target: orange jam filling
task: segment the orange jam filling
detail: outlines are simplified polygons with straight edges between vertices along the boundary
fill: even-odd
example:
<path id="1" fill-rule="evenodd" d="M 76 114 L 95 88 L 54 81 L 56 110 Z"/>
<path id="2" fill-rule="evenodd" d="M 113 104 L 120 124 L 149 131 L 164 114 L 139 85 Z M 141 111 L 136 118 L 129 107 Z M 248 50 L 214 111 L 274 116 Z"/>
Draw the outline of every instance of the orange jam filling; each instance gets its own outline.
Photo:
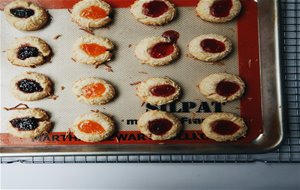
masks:
<path id="1" fill-rule="evenodd" d="M 87 120 L 80 122 L 78 126 L 79 130 L 85 133 L 101 133 L 105 132 L 105 129 L 98 123 L 90 120 Z"/>
<path id="2" fill-rule="evenodd" d="M 93 84 L 92 84 L 85 86 L 82 88 L 83 96 L 87 98 L 90 98 L 101 97 L 103 93 L 104 93 L 106 89 L 104 85 L 101 83 L 95 83 Z"/>
<path id="3" fill-rule="evenodd" d="M 94 56 L 92 57 L 98 56 L 106 52 L 107 49 L 105 48 L 107 47 L 101 46 L 95 43 L 90 43 L 92 44 L 82 44 L 81 43 L 80 48 L 90 56 Z"/>
<path id="4" fill-rule="evenodd" d="M 107 14 L 105 10 L 97 6 L 91 6 L 87 8 L 83 10 L 82 9 L 80 16 L 88 19 L 92 19 L 94 20 L 103 18 L 107 16 Z"/>

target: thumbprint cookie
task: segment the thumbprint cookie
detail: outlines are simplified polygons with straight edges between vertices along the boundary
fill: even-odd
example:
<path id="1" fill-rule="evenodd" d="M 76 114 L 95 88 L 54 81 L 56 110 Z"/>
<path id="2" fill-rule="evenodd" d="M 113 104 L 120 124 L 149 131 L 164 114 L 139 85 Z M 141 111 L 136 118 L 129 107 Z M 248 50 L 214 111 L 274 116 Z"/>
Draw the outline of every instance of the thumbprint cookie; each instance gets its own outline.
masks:
<path id="1" fill-rule="evenodd" d="M 87 78 L 83 78 L 75 82 L 72 88 L 72 90 L 75 95 L 80 102 L 83 102 L 90 105 L 101 105 L 105 104 L 109 102 L 114 98 L 115 94 L 115 90 L 113 86 L 111 84 L 104 80 L 99 78 L 94 77 L 91 77 Z"/>
<path id="2" fill-rule="evenodd" d="M 238 0 L 200 0 L 196 8 L 197 15 L 202 19 L 209 22 L 220 23 L 222 23 L 227 22 L 232 20 L 240 13 L 242 6 L 240 1 Z"/>
<path id="3" fill-rule="evenodd" d="M 130 10 L 133 16 L 140 22 L 147 25 L 163 25 L 171 21 L 174 17 L 176 13 L 176 10 L 174 6 L 170 1 L 166 0 L 136 0 L 131 6 Z"/>
<path id="4" fill-rule="evenodd" d="M 150 78 L 138 84 L 137 89 L 137 94 L 142 101 L 148 103 L 152 105 L 161 105 L 173 102 L 174 101 L 179 97 L 181 90 L 180 86 L 177 84 L 172 80 L 166 77 L 159 77 L 157 78 Z"/>
<path id="5" fill-rule="evenodd" d="M 247 130 L 247 126 L 242 118 L 230 113 L 215 113 L 205 118 L 201 125 L 201 129 L 205 135 L 209 138 L 219 142 L 230 141 L 235 141 L 240 138 L 246 135 Z"/>
<path id="6" fill-rule="evenodd" d="M 25 67 L 33 67 L 44 64 L 44 63 L 48 61 L 50 56 L 51 56 L 51 49 L 47 43 L 43 40 L 37 37 L 30 36 L 26 36 L 28 37 L 17 38 L 9 48 L 7 51 L 7 57 L 8 59 L 13 65 Z"/>
<path id="7" fill-rule="evenodd" d="M 73 46 L 72 57 L 73 60 L 84 64 L 93 65 L 99 65 L 103 63 L 111 60 L 112 55 L 111 51 L 114 47 L 113 43 L 108 39 L 96 36 L 90 35 L 87 36 L 79 37 Z"/>
<path id="8" fill-rule="evenodd" d="M 189 53 L 192 57 L 198 60 L 208 62 L 218 61 L 224 59 L 232 50 L 232 43 L 227 37 L 215 34 L 210 34 L 206 35 L 202 35 L 195 38 L 188 44 Z"/>
<path id="9" fill-rule="evenodd" d="M 50 131 L 52 127 L 49 115 L 44 110 L 37 108 L 29 109 L 19 110 L 14 113 L 9 120 L 8 125 L 8 132 L 14 136 L 22 138 L 34 138 L 39 136 Z"/>
<path id="10" fill-rule="evenodd" d="M 99 112 L 100 113 L 91 113 L 85 114 L 80 116 L 75 120 L 71 130 L 77 138 L 83 141 L 88 142 L 98 142 L 103 140 L 107 138 L 112 135 L 115 130 L 115 127 L 112 119 L 104 114 Z"/>
<path id="11" fill-rule="evenodd" d="M 179 49 L 176 43 L 177 43 L 177 39 L 179 38 L 179 33 L 175 31 L 166 31 L 162 36 L 152 37 L 150 37 L 146 38 L 139 42 L 135 49 L 135 54 L 141 63 L 146 64 L 152 66 L 160 66 L 169 64 L 179 56 Z"/>
<path id="12" fill-rule="evenodd" d="M 77 23 L 80 27 L 86 28 L 88 29 L 99 28 L 104 26 L 109 23 L 112 19 L 110 18 L 110 14 L 112 10 L 110 5 L 106 2 L 101 0 L 84 0 L 80 1 L 76 4 L 73 7 L 71 15 L 73 22 Z"/>
<path id="13" fill-rule="evenodd" d="M 173 115 L 173 114 L 161 111 L 156 110 L 152 110 L 145 113 L 139 118 L 138 123 L 138 127 L 141 133 L 142 133 L 149 138 L 153 140 L 165 140 L 170 139 L 176 136 L 181 130 L 182 126 L 178 118 Z"/>
<path id="14" fill-rule="evenodd" d="M 200 92 L 208 99 L 219 102 L 221 102 L 221 103 L 235 100 L 239 98 L 244 94 L 245 88 L 245 84 L 242 79 L 238 76 L 230 74 L 224 73 L 215 73 L 217 74 L 212 74 L 202 80 L 199 85 Z"/>
<path id="15" fill-rule="evenodd" d="M 27 72 L 22 74 L 21 74 L 13 78 L 11 82 L 11 90 L 13 95 L 18 99 L 24 101 L 33 101 L 42 99 L 52 94 L 53 94 L 53 84 L 51 80 L 46 76 L 42 74 L 34 72 Z"/>
<path id="16" fill-rule="evenodd" d="M 48 21 L 49 17 L 47 11 L 40 7 L 36 4 L 32 2 L 23 0 L 15 0 L 8 4 L 4 9 L 4 13 L 8 22 L 17 29 L 19 30 L 28 31 L 32 31 L 37 30 L 43 27 Z"/>

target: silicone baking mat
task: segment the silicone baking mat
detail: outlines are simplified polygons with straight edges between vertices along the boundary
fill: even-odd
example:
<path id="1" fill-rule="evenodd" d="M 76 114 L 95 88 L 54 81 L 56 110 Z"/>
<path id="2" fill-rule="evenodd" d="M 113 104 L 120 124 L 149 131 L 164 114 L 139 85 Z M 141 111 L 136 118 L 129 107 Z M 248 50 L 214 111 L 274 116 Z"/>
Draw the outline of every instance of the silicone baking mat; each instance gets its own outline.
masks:
<path id="1" fill-rule="evenodd" d="M 244 154 L 216 155 L 101 155 L 79 156 L 56 156 L 6 157 L 1 157 L 1 163 L 23 162 L 24 163 L 66 163 L 85 162 L 83 163 L 108 162 L 112 163 L 119 162 L 250 162 L 254 161 L 275 162 L 300 162 L 300 91 L 300 78 L 299 53 L 298 53 L 300 37 L 300 3 L 295 0 L 281 0 L 280 3 L 281 7 L 280 12 L 282 37 L 280 40 L 282 43 L 282 67 L 284 75 L 284 81 L 285 85 L 284 89 L 285 93 L 285 100 L 288 113 L 287 116 L 287 135 L 281 147 L 277 150 L 273 152 L 265 154 L 252 154 L 248 155 Z"/>
<path id="2" fill-rule="evenodd" d="M 110 69 L 103 65 L 98 68 L 72 62 L 71 57 L 72 45 L 79 36 L 90 35 L 84 31 L 79 29 L 77 25 L 71 22 L 69 10 L 76 1 L 54 1 L 42 0 L 37 2 L 45 7 L 50 8 L 49 12 L 52 17 L 50 24 L 42 30 L 33 32 L 24 32 L 18 31 L 9 25 L 1 11 L 1 44 L 2 48 L 1 57 L 1 70 L 2 74 L 1 81 L 1 107 L 12 107 L 21 102 L 14 98 L 9 90 L 9 83 L 13 77 L 26 71 L 36 71 L 47 75 L 55 82 L 55 99 L 49 99 L 33 102 L 24 102 L 30 107 L 39 107 L 48 111 L 54 124 L 53 132 L 35 139 L 24 139 L 16 138 L 6 133 L 6 126 L 7 120 L 12 111 L 1 111 L 1 123 L 0 146 L 37 146 L 78 145 L 89 144 L 76 139 L 72 134 L 66 135 L 75 118 L 82 114 L 97 110 L 112 115 L 118 129 L 116 134 L 107 140 L 95 144 L 146 144 L 163 143 L 150 140 L 137 131 L 136 122 L 140 115 L 150 109 L 159 109 L 173 113 L 180 118 L 184 126 L 184 130 L 174 139 L 162 142 L 166 144 L 178 144 L 217 143 L 206 138 L 200 130 L 199 125 L 204 118 L 214 112 L 231 112 L 242 116 L 245 120 L 249 129 L 245 137 L 233 143 L 250 143 L 261 134 L 262 130 L 260 87 L 260 73 L 259 68 L 258 45 L 257 11 L 256 2 L 251 0 L 243 0 L 243 9 L 239 17 L 232 22 L 224 24 L 215 24 L 202 21 L 195 13 L 196 0 L 182 1 L 173 1 L 178 7 L 178 14 L 174 21 L 164 26 L 158 27 L 146 26 L 136 21 L 130 13 L 128 7 L 133 1 L 119 1 L 113 0 L 109 1 L 115 9 L 113 15 L 113 23 L 105 27 L 94 31 L 95 35 L 110 38 L 117 47 L 114 51 L 114 59 L 108 63 Z M 181 50 L 181 57 L 173 63 L 167 66 L 155 68 L 140 64 L 134 55 L 134 49 L 136 44 L 145 37 L 159 36 L 166 30 L 174 30 L 180 33 L 178 44 Z M 11 65 L 7 60 L 5 50 L 16 38 L 29 35 L 38 36 L 45 40 L 53 49 L 54 55 L 50 63 L 34 68 L 22 68 Z M 246 93 L 241 100 L 224 104 L 208 101 L 200 94 L 197 85 L 202 79 L 212 73 L 225 72 L 240 75 L 247 85 Z M 166 105 L 157 107 L 142 103 L 135 95 L 135 83 L 148 78 L 158 76 L 167 76 L 178 82 L 183 90 L 183 94 L 179 101 Z M 206 64 L 187 57 L 187 44 L 197 35 L 215 33 L 227 36 L 233 41 L 234 49 L 228 58 L 217 63 Z M 113 102 L 103 106 L 91 106 L 78 102 L 71 91 L 72 83 L 83 77 L 100 77 L 111 82 L 117 88 L 117 96 Z M 249 26 L 253 30 L 248 30 Z"/>

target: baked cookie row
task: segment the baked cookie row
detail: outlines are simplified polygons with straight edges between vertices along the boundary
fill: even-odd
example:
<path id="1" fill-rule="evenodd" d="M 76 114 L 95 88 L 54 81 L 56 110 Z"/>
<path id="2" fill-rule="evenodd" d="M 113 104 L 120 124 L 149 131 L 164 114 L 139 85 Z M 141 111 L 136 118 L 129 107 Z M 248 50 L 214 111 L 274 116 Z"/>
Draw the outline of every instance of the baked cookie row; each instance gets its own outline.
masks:
<path id="1" fill-rule="evenodd" d="M 162 36 L 146 38 L 141 41 L 137 44 L 134 52 L 137 58 L 142 64 L 146 64 L 152 66 L 160 66 L 169 64 L 177 58 L 178 58 L 180 50 L 176 44 L 179 34 L 174 31 L 166 31 Z M 10 63 L 17 66 L 30 67 L 35 67 L 43 64 L 50 60 L 53 54 L 50 46 L 45 41 L 40 38 L 32 36 L 25 36 L 27 37 L 17 38 L 7 50 L 7 57 Z M 108 39 L 92 35 L 82 36 L 75 41 L 72 51 L 72 59 L 77 62 L 90 65 L 99 65 L 105 62 L 110 61 L 113 55 L 112 52 L 114 48 L 114 44 Z M 195 38 L 189 43 L 188 48 L 190 56 L 195 59 L 207 62 L 212 62 L 221 60 L 227 56 L 232 50 L 232 42 L 227 37 L 215 34 L 209 34 L 207 35 L 202 35 Z"/>
<path id="2" fill-rule="evenodd" d="M 242 79 L 238 76 L 226 73 L 216 73 L 208 76 L 201 81 L 198 86 L 202 95 L 204 95 L 207 99 L 222 103 L 235 100 L 241 97 L 245 91 L 245 84 Z M 182 89 L 175 81 L 167 77 L 157 77 L 153 78 L 150 78 L 137 84 L 136 91 L 137 96 L 144 102 L 153 105 L 162 105 L 170 103 L 176 100 L 180 97 Z M 53 82 L 44 74 L 33 72 L 27 72 L 13 78 L 11 81 L 11 90 L 13 95 L 18 99 L 22 101 L 34 101 L 42 99 L 53 94 Z M 102 105 L 111 101 L 115 95 L 115 90 L 114 86 L 105 80 L 95 77 L 86 77 L 88 78 L 83 78 L 77 81 L 73 84 L 72 91 L 79 101 L 91 105 Z"/>
<path id="3" fill-rule="evenodd" d="M 16 111 L 9 119 L 8 126 L 8 132 L 16 137 L 25 138 L 34 138 L 50 132 L 54 124 L 50 120 L 50 115 L 44 110 L 39 108 L 25 109 Z M 200 127 L 203 133 L 209 138 L 219 142 L 230 141 L 234 141 L 246 135 L 247 127 L 242 118 L 230 113 L 215 113 L 205 118 Z M 162 111 L 154 110 L 145 113 L 138 119 L 137 126 L 141 133 L 153 140 L 167 140 L 173 138 L 179 134 L 183 127 L 179 119 L 173 114 Z M 106 139 L 112 135 L 116 130 L 115 124 L 111 116 L 108 116 L 100 112 L 95 112 L 82 115 L 76 118 L 72 125 L 71 130 L 78 139 L 87 142 L 98 142 Z"/>
<path id="4" fill-rule="evenodd" d="M 20 30 L 29 31 L 37 30 L 45 26 L 50 17 L 48 12 L 43 8 L 32 2 L 24 0 L 15 0 L 7 5 L 4 10 L 4 12 L 9 23 L 16 28 Z M 72 21 L 79 25 L 81 27 L 89 29 L 99 28 L 105 26 L 112 20 L 111 16 L 112 10 L 111 6 L 106 2 L 102 0 L 82 0 L 75 4 L 72 9 L 71 12 Z M 163 25 L 173 20 L 176 14 L 175 6 L 168 0 L 136 0 L 130 7 L 130 11 L 135 18 L 140 22 L 147 25 Z M 242 6 L 239 0 L 200 0 L 196 8 L 197 15 L 202 19 L 206 21 L 218 23 L 231 21 L 233 19 L 239 14 Z"/>

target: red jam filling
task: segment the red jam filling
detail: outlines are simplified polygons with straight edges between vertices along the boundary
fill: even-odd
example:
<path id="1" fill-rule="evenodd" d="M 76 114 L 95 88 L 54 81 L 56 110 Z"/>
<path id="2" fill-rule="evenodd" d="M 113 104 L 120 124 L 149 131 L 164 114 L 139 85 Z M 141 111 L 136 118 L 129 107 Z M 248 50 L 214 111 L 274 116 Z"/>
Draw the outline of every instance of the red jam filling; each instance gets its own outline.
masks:
<path id="1" fill-rule="evenodd" d="M 223 42 L 213 39 L 205 39 L 201 41 L 200 45 L 203 49 L 205 51 L 211 53 L 219 53 L 224 51 L 225 49 L 225 44 Z"/>
<path id="2" fill-rule="evenodd" d="M 80 16 L 88 19 L 92 19 L 94 20 L 103 18 L 107 16 L 107 14 L 105 10 L 97 6 L 91 6 L 83 10 L 82 11 L 80 15 Z"/>
<path id="3" fill-rule="evenodd" d="M 233 122 L 232 121 L 224 120 L 218 120 L 216 121 L 211 124 L 212 130 L 216 133 L 220 135 L 231 135 L 237 132 L 240 128 L 240 126 L 239 126 Z"/>
<path id="4" fill-rule="evenodd" d="M 98 123 L 90 120 L 86 120 L 81 122 L 78 124 L 78 129 L 83 132 L 86 133 L 100 133 L 100 134 L 106 131 L 105 130 L 99 123 Z"/>
<path id="5" fill-rule="evenodd" d="M 150 121 L 148 123 L 148 128 L 150 132 L 156 135 L 163 135 L 165 134 L 172 128 L 173 124 L 172 122 L 167 119 L 158 119 Z"/>
<path id="6" fill-rule="evenodd" d="M 174 52 L 175 48 L 173 43 L 165 42 L 161 42 L 159 43 L 158 43 L 151 48 L 150 52 L 150 56 L 157 59 L 162 58 L 163 58 L 170 55 Z"/>
<path id="7" fill-rule="evenodd" d="M 168 11 L 169 7 L 168 6 L 165 2 L 157 0 L 154 0 L 143 4 L 143 14 L 147 16 L 155 18 L 160 16 L 164 14 L 164 13 Z"/>
<path id="8" fill-rule="evenodd" d="M 223 17 L 227 17 L 230 13 L 230 11 L 233 5 L 232 2 L 232 0 L 216 0 L 210 8 L 210 12 L 212 16 L 221 18 Z"/>
<path id="9" fill-rule="evenodd" d="M 150 90 L 151 94 L 155 96 L 162 97 L 166 97 L 170 96 L 176 92 L 176 90 L 172 85 L 164 84 L 166 85 L 161 85 L 153 87 Z"/>
<path id="10" fill-rule="evenodd" d="M 238 91 L 240 90 L 240 87 L 237 83 L 229 81 L 222 80 L 224 81 L 219 82 L 216 88 L 216 90 L 217 94 L 218 94 L 225 97 L 229 97 L 234 94 Z"/>
<path id="11" fill-rule="evenodd" d="M 167 39 L 171 42 L 176 43 L 179 38 L 180 34 L 177 32 L 173 30 L 167 30 L 169 31 L 165 31 L 162 35 L 163 37 Z"/>

